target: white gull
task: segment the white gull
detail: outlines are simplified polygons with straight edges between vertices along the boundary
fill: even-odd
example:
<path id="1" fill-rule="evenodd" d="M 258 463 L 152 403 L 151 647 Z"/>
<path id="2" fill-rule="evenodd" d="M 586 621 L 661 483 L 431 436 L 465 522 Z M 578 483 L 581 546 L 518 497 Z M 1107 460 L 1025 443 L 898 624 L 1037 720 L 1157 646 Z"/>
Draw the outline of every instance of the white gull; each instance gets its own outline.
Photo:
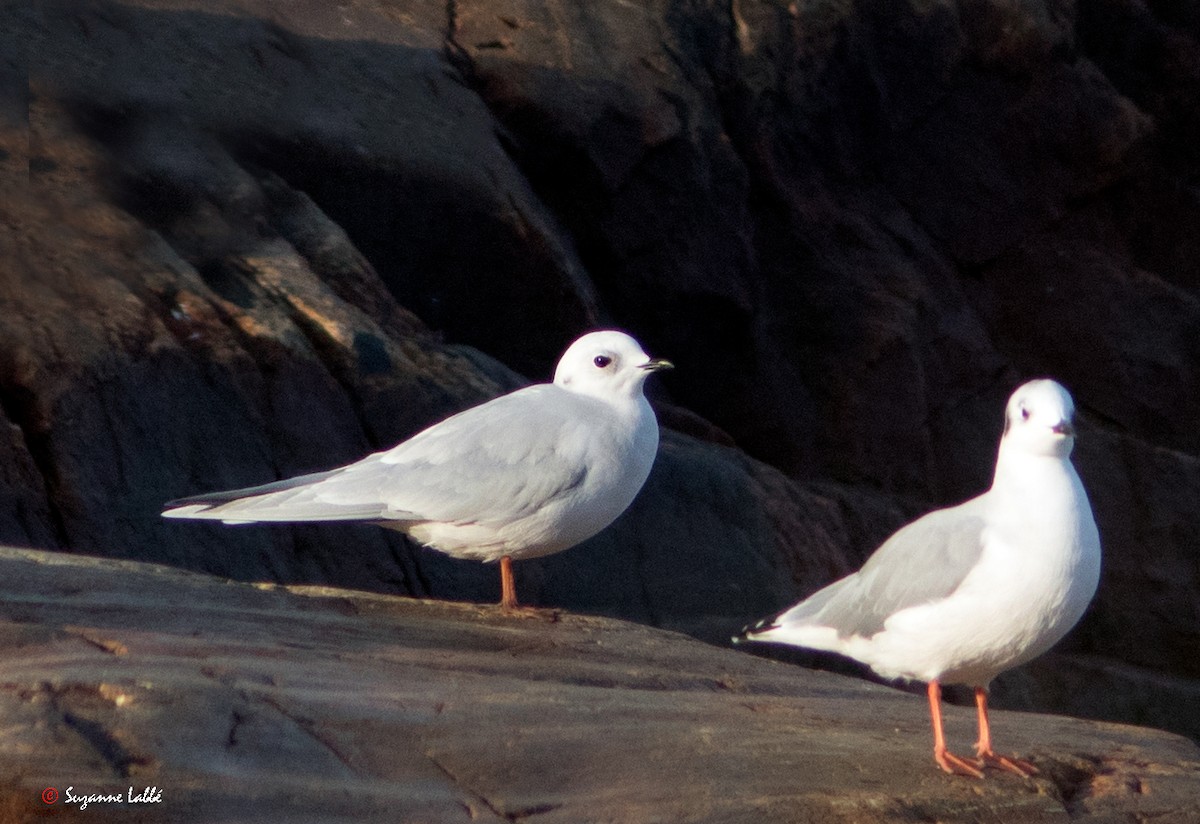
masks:
<path id="1" fill-rule="evenodd" d="M 744 632 L 747 639 L 832 651 L 860 661 L 885 678 L 927 681 L 936 763 L 948 772 L 982 777 L 984 766 L 995 766 L 1027 776 L 1037 771 L 1031 763 L 993 753 L 987 710 L 987 688 L 994 677 L 1047 651 L 1077 623 L 1097 589 L 1101 559 L 1100 541 L 1088 497 L 1069 458 L 1074 444 L 1073 403 L 1065 388 L 1045 378 L 1021 385 L 1009 399 L 992 485 L 987 492 L 960 505 L 932 512 L 898 530 L 853 574 L 834 582 L 780 615 Z M 940 700 L 943 683 L 965 684 L 974 688 L 979 730 L 975 759 L 966 759 L 947 751 L 942 729 Z"/>
<path id="2" fill-rule="evenodd" d="M 656 418 L 642 390 L 651 372 L 672 366 L 669 362 L 648 357 L 634 338 L 617 331 L 598 331 L 577 339 L 561 357 L 552 383 L 526 387 L 449 417 L 394 447 L 344 467 L 258 486 L 185 498 L 165 504 L 164 518 L 216 519 L 228 523 L 323 521 L 365 521 L 405 532 L 423 544 L 457 558 L 501 562 L 502 606 L 512 610 L 517 604 L 510 561 L 553 554 L 580 543 L 609 525 L 631 504 L 647 478 L 656 455 L 659 436 Z"/>

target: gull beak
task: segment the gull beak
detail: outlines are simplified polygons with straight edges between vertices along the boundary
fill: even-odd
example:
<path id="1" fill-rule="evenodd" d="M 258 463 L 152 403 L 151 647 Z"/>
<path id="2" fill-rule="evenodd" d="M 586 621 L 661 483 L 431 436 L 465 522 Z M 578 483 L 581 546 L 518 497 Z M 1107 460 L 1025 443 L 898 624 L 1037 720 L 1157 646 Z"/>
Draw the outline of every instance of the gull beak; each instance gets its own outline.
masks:
<path id="1" fill-rule="evenodd" d="M 638 366 L 641 369 L 652 372 L 655 371 L 673 369 L 674 365 L 670 361 L 663 359 L 652 359 Z"/>
<path id="2" fill-rule="evenodd" d="M 1063 435 L 1069 437 L 1075 437 L 1076 431 L 1071 421 L 1063 421 L 1051 427 L 1051 430 L 1057 434 Z"/>

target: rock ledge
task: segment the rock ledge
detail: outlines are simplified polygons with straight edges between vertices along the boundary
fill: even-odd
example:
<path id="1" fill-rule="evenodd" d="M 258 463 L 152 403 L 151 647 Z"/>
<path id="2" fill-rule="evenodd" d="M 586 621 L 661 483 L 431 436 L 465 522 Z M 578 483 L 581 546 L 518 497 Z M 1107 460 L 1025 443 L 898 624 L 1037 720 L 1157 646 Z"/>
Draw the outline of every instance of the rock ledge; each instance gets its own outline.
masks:
<path id="1" fill-rule="evenodd" d="M 492 607 L 422 601 L 324 588 L 242 584 L 159 566 L 4 547 L 0 552 L 0 644 L 5 664 L 0 685 L 0 766 L 9 778 L 0 797 L 0 820 L 219 821 L 705 821 L 1198 821 L 1200 750 L 1183 738 L 1152 730 L 1050 716 L 997 712 L 993 723 L 1001 746 L 1029 755 L 1044 771 L 1036 781 L 995 774 L 980 782 L 943 776 L 931 764 L 924 703 L 897 691 L 716 648 L 676 634 L 610 619 L 546 612 L 530 618 L 508 618 Z M 947 732 L 962 750 L 973 737 L 970 710 L 950 707 Z M 123 795 L 123 802 L 64 803 L 70 792 Z M 162 792 L 158 803 L 128 803 L 148 786 Z M 61 793 L 53 806 L 40 799 L 49 786 Z"/>

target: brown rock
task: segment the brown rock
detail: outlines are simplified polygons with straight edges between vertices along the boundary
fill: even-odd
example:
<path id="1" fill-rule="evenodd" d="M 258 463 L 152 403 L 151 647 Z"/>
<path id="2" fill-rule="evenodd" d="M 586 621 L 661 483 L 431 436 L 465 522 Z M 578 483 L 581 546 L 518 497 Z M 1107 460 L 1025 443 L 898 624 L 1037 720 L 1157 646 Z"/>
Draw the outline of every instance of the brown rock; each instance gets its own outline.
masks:
<path id="1" fill-rule="evenodd" d="M 26 821 L 49 812 L 64 820 L 176 821 L 202 814 L 207 820 L 361 820 L 718 821 L 908 820 L 1105 821 L 1137 817 L 1176 822 L 1199 821 L 1193 802 L 1200 791 L 1200 750 L 1183 739 L 1156 731 L 1047 716 L 995 712 L 994 728 L 1003 745 L 1028 753 L 1044 773 L 1033 781 L 995 773 L 982 782 L 944 775 L 932 764 L 924 701 L 882 687 L 774 663 L 654 629 L 607 619 L 547 611 L 530 618 L 505 617 L 495 608 L 427 602 L 332 589 L 239 584 L 151 565 L 0 549 L 0 650 L 6 663 L 0 690 L 0 764 L 9 778 L 0 794 L 0 821 Z M 971 735 L 971 711 L 950 709 L 947 722 L 952 737 Z M 118 794 L 125 802 L 66 803 L 71 795 Z M 162 800 L 135 805 L 127 800 L 154 787 Z M 40 795 L 51 786 L 60 796 L 48 809 Z"/>
<path id="2" fill-rule="evenodd" d="M 671 436 L 644 499 L 614 530 L 567 554 L 521 567 L 522 585 L 545 602 L 622 615 L 714 638 L 850 569 L 906 516 L 969 497 L 987 485 L 1005 397 L 1020 378 L 1052 373 L 1072 388 L 1087 422 L 1078 457 L 1105 538 L 1105 577 L 1094 609 L 1064 651 L 1110 659 L 1146 698 L 1124 718 L 1152 718 L 1198 734 L 1171 705 L 1196 673 L 1197 419 L 1197 129 L 1200 64 L 1195 13 L 1164 3 L 857 2 L 844 4 L 593 2 L 566 7 L 534 1 L 429 3 L 114 0 L 0 9 L 0 40 L 29 64 L 5 64 L 0 209 L 0 411 L 14 427 L 0 442 L 0 536 L 25 543 L 154 559 L 234 577 L 351 585 L 392 592 L 493 600 L 494 570 L 448 561 L 376 530 L 164 526 L 156 511 L 165 498 L 329 467 L 397 441 L 437 418 L 521 383 L 546 377 L 563 345 L 591 324 L 621 324 L 679 367 L 660 389 L 674 422 L 706 440 L 732 442 L 775 470 L 735 453 Z"/>
<path id="3" fill-rule="evenodd" d="M 272 175 L 254 177 L 214 144 L 205 151 L 221 161 L 208 184 L 231 195 L 212 194 L 163 236 L 149 231 L 107 197 L 87 171 L 104 165 L 103 148 L 75 130 L 61 111 L 48 103 L 36 109 L 46 171 L 9 206 L 30 221 L 25 235 L 40 255 L 61 265 L 43 276 L 12 279 L 1 357 L 5 393 L 30 404 L 13 404 L 27 438 L 37 438 L 50 483 L 51 514 L 62 531 L 55 541 L 72 550 L 158 560 L 236 578 L 349 585 L 387 591 L 487 601 L 495 599 L 496 571 L 417 548 L 397 535 L 371 526 L 236 529 L 161 521 L 163 501 L 202 490 L 241 486 L 334 466 L 398 441 L 441 417 L 521 384 L 523 380 L 483 354 L 442 343 L 382 290 L 371 267 L 310 200 Z M 560 557 L 518 565 L 523 599 L 637 618 L 724 639 L 751 618 L 776 608 L 846 566 L 844 544 L 854 534 L 825 492 L 811 492 L 739 452 L 667 432 L 661 458 L 640 505 L 609 532 Z M 254 234 L 244 233 L 234 217 L 253 204 Z M 19 509 L 5 515 L 15 536 L 23 535 Z M 69 198 L 77 207 L 55 221 L 51 211 Z"/>
<path id="4" fill-rule="evenodd" d="M 12 423 L 6 416 L 0 415 L 0 430 L 3 434 L 0 444 L 0 510 L 6 514 L 0 525 L 0 540 L 19 545 L 52 546 L 55 542 L 50 510 L 46 500 L 44 482 L 21 428 Z"/>

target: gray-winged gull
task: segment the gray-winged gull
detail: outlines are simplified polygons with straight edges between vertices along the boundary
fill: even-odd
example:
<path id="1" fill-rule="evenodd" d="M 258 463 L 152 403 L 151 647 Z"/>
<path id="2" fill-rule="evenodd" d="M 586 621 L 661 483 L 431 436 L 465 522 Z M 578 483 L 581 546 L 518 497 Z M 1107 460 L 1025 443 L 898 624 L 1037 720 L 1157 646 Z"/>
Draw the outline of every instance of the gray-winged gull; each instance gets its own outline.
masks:
<path id="1" fill-rule="evenodd" d="M 633 338 L 618 331 L 598 331 L 577 339 L 560 359 L 552 383 L 529 386 L 451 416 L 394 447 L 341 468 L 253 487 L 184 498 L 165 504 L 164 518 L 216 519 L 228 523 L 323 521 L 366 521 L 405 532 L 419 542 L 457 558 L 500 562 L 503 608 L 517 608 L 511 560 L 543 556 L 572 547 L 604 529 L 629 506 L 647 478 L 656 455 L 659 435 L 655 416 L 642 390 L 649 373 L 672 366 L 668 361 L 649 358 Z"/>
<path id="2" fill-rule="evenodd" d="M 927 682 L 936 762 L 946 772 L 982 777 L 982 768 L 990 765 L 1028 776 L 1037 770 L 1029 762 L 993 753 L 987 710 L 987 688 L 993 677 L 1048 650 L 1079 620 L 1097 588 L 1101 559 L 1100 541 L 1088 497 L 1069 458 L 1074 444 L 1073 403 L 1067 391 L 1053 380 L 1036 380 L 1020 386 L 1010 398 L 992 486 L 987 492 L 960 505 L 932 512 L 898 530 L 854 573 L 826 587 L 775 618 L 746 630 L 744 638 L 831 651 L 859 660 L 883 677 Z M 947 751 L 942 729 L 940 699 L 943 682 L 974 686 L 978 720 L 977 759 L 966 759 Z"/>

